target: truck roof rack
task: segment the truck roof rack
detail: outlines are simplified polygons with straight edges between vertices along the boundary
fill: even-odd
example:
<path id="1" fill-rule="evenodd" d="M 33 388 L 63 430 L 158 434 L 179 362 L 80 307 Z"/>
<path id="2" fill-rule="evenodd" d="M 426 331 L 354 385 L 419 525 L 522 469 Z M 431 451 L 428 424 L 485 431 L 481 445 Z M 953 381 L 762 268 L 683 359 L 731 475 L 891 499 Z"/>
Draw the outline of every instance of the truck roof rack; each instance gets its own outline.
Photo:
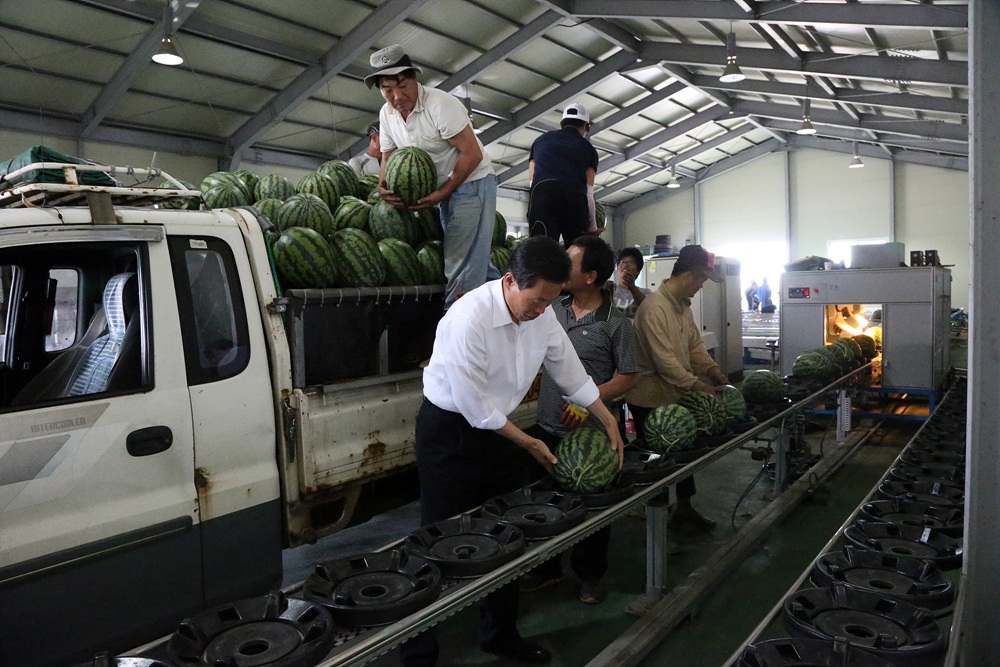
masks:
<path id="1" fill-rule="evenodd" d="M 201 197 L 200 191 L 187 188 L 176 179 L 161 170 L 128 167 L 122 168 L 104 165 L 78 164 L 51 162 L 39 162 L 27 165 L 0 178 L 0 207 L 7 208 L 66 206 L 85 206 L 99 192 L 102 199 L 109 197 L 112 205 L 140 207 L 175 202 L 184 203 Z M 82 185 L 77 174 L 82 171 L 98 171 L 106 173 L 113 177 L 117 174 L 144 177 L 147 182 L 160 177 L 173 184 L 175 188 Z M 24 173 L 43 169 L 48 170 L 62 170 L 65 183 L 18 182 L 18 177 Z"/>

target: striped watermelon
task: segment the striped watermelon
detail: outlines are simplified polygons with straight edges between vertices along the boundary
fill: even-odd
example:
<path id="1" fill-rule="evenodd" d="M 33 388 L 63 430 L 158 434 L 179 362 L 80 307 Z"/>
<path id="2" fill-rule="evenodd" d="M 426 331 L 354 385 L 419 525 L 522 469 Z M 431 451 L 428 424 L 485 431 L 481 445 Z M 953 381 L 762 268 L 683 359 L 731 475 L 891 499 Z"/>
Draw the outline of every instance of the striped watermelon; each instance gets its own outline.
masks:
<path id="1" fill-rule="evenodd" d="M 281 230 L 293 227 L 307 227 L 315 230 L 325 237 L 329 237 L 335 230 L 333 226 L 333 218 L 327 205 L 317 196 L 309 193 L 301 193 L 291 196 L 279 209 L 275 222 Z"/>
<path id="2" fill-rule="evenodd" d="M 410 146 L 395 150 L 386 161 L 385 172 L 386 187 L 400 197 L 406 205 L 412 205 L 433 192 L 437 186 L 437 174 L 435 166 L 429 154 L 421 148 Z"/>
<path id="3" fill-rule="evenodd" d="M 274 262 L 280 278 L 286 288 L 324 288 L 334 286 L 337 282 L 336 260 L 330 244 L 317 232 L 311 229 L 299 227 L 291 227 L 283 231 L 273 245 Z"/>
<path id="4" fill-rule="evenodd" d="M 156 208 L 169 209 L 199 210 L 200 202 L 196 197 L 191 199 L 176 199 L 156 204 Z M 175 185 L 169 181 L 164 181 L 157 187 L 163 189 L 176 189 Z M 184 180 L 179 180 L 180 184 L 185 188 L 189 190 L 198 190 L 195 186 L 189 182 Z"/>
<path id="5" fill-rule="evenodd" d="M 841 375 L 847 372 L 854 364 L 854 357 L 851 349 L 844 345 L 831 344 L 822 348 L 816 348 L 817 351 L 821 349 L 826 352 L 834 363 L 836 374 Z"/>
<path id="6" fill-rule="evenodd" d="M 796 377 L 812 380 L 822 381 L 831 378 L 834 374 L 834 365 L 831 361 L 830 357 L 817 350 L 807 350 L 797 357 L 793 363 L 792 374 Z"/>
<path id="7" fill-rule="evenodd" d="M 337 229 L 341 229 L 349 227 L 359 229 L 367 232 L 369 229 L 369 219 L 371 206 L 357 197 L 349 196 L 343 196 L 337 209 L 334 215 L 334 224 Z"/>
<path id="8" fill-rule="evenodd" d="M 645 447 L 652 451 L 665 454 L 676 451 L 688 451 L 692 449 L 698 433 L 696 420 L 688 409 L 678 404 L 671 404 L 654 408 L 647 417 L 644 426 L 644 437 Z"/>
<path id="9" fill-rule="evenodd" d="M 681 396 L 678 403 L 689 410 L 693 416 L 697 425 L 698 434 L 710 436 L 718 435 L 725 431 L 727 420 L 726 412 L 720 400 L 710 393 L 697 391 L 688 391 Z"/>
<path id="10" fill-rule="evenodd" d="M 507 236 L 507 224 L 503 215 L 497 210 L 495 216 L 495 221 L 491 244 L 492 247 L 503 246 L 505 243 Z"/>
<path id="11" fill-rule="evenodd" d="M 202 199 L 208 209 L 223 208 L 248 205 L 250 199 L 243 181 L 233 173 L 227 172 L 215 172 L 204 178 L 201 184 Z"/>
<path id="12" fill-rule="evenodd" d="M 346 195 L 354 196 L 358 194 L 359 188 L 359 180 L 355 171 L 347 162 L 340 160 L 332 160 L 322 164 L 317 170 L 317 173 L 327 176 L 335 183 L 341 196 Z"/>
<path id="13" fill-rule="evenodd" d="M 384 201 L 380 201 L 372 207 L 369 218 L 370 232 L 376 241 L 388 238 L 397 238 L 409 244 L 415 243 L 418 239 L 418 229 L 413 217 L 408 213 L 391 205 Z"/>
<path id="14" fill-rule="evenodd" d="M 249 199 L 252 199 L 256 189 L 256 186 L 259 181 L 259 177 L 251 171 L 246 169 L 242 169 L 232 172 L 244 182 Z"/>
<path id="15" fill-rule="evenodd" d="M 423 274 L 423 284 L 435 285 L 439 284 L 443 284 L 447 283 L 444 273 L 443 245 L 441 241 L 429 241 L 421 245 L 417 253 L 417 258 L 421 265 Z"/>
<path id="16" fill-rule="evenodd" d="M 601 229 L 605 228 L 606 224 L 606 212 L 604 206 L 599 202 L 595 202 L 595 215 L 597 227 Z"/>
<path id="17" fill-rule="evenodd" d="M 299 193 L 306 193 L 316 195 L 325 203 L 331 212 L 336 211 L 339 206 L 341 192 L 338 185 L 331 179 L 323 174 L 315 173 L 310 173 L 303 177 L 296 186 Z"/>
<path id="18" fill-rule="evenodd" d="M 852 338 L 840 338 L 832 344 L 844 347 L 850 354 L 850 359 L 854 362 L 862 362 L 864 355 L 859 343 Z"/>
<path id="19" fill-rule="evenodd" d="M 278 216 L 282 203 L 280 200 L 274 199 L 265 199 L 254 202 L 253 206 L 258 212 L 269 220 L 277 225 Z"/>
<path id="20" fill-rule="evenodd" d="M 438 207 L 427 208 L 414 213 L 419 229 L 419 235 L 422 240 L 443 240 L 444 235 L 440 217 L 440 211 Z"/>
<path id="21" fill-rule="evenodd" d="M 559 484 L 567 491 L 578 493 L 590 493 L 600 490 L 613 482 L 619 470 L 617 453 L 612 449 L 610 440 L 604 431 L 590 427 L 583 427 L 569 432 L 560 442 L 556 450 L 557 463 L 554 468 L 554 475 Z"/>
<path id="22" fill-rule="evenodd" d="M 386 267 L 378 246 L 370 235 L 358 229 L 346 228 L 333 233 L 330 241 L 340 274 L 341 284 L 348 287 L 376 287 L 382 285 L 386 277 Z"/>
<path id="23" fill-rule="evenodd" d="M 270 199 L 277 199 L 283 202 L 293 195 L 297 192 L 294 184 L 287 178 L 278 174 L 268 174 L 259 179 L 255 188 L 254 193 L 255 200 Z"/>
<path id="24" fill-rule="evenodd" d="M 741 384 L 740 389 L 747 403 L 756 404 L 778 403 L 784 400 L 784 387 L 781 377 L 775 372 L 768 370 L 756 370 L 746 374 Z"/>
<path id="25" fill-rule="evenodd" d="M 367 200 L 372 191 L 376 190 L 378 183 L 379 176 L 374 174 L 367 174 L 358 179 L 357 195 L 358 199 Z"/>
<path id="26" fill-rule="evenodd" d="M 509 262 L 511 251 L 504 246 L 495 246 L 491 248 L 490 256 L 490 260 L 494 267 L 502 274 L 506 273 Z"/>
<path id="27" fill-rule="evenodd" d="M 853 340 L 858 343 L 860 349 L 865 360 L 869 360 L 875 357 L 877 353 L 874 338 L 865 334 L 859 334 L 854 336 L 853 335 Z"/>
<path id="28" fill-rule="evenodd" d="M 410 286 L 424 284 L 424 272 L 416 252 L 407 244 L 401 240 L 389 238 L 377 242 L 384 261 L 386 270 L 385 285 L 394 286 Z"/>
<path id="29" fill-rule="evenodd" d="M 374 205 L 383 200 L 377 189 L 371 191 L 366 200 L 370 205 Z"/>
<path id="30" fill-rule="evenodd" d="M 529 237 L 525 236 L 519 237 L 515 237 L 511 235 L 508 235 L 505 244 L 508 249 L 512 252 L 519 245 L 525 241 Z"/>
<path id="31" fill-rule="evenodd" d="M 743 421 L 746 417 L 746 402 L 740 390 L 731 385 L 724 385 L 720 393 L 719 397 L 727 416 L 727 421 Z"/>

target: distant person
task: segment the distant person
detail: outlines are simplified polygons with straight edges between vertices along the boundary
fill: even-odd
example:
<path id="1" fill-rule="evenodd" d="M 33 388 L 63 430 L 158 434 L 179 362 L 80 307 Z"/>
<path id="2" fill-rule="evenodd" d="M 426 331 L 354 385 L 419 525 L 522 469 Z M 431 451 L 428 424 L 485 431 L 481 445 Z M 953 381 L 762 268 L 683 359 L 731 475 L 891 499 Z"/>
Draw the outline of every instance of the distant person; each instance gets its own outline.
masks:
<path id="1" fill-rule="evenodd" d="M 749 288 L 745 292 L 745 296 L 747 303 L 747 310 L 752 312 L 757 310 L 759 306 L 759 302 L 756 296 L 756 290 L 758 289 L 758 285 L 756 281 L 752 280 Z"/>
<path id="2" fill-rule="evenodd" d="M 359 178 L 365 175 L 373 175 L 378 176 L 380 172 L 381 151 L 379 121 L 376 121 L 367 128 L 367 132 L 369 139 L 369 144 L 365 153 L 360 154 L 350 159 L 348 163 L 354 170 Z"/>
<path id="3" fill-rule="evenodd" d="M 761 313 L 775 313 L 775 306 L 772 300 L 772 294 L 771 289 L 768 284 L 768 280 L 765 276 L 762 280 L 762 283 L 755 292 Z"/>
<path id="4" fill-rule="evenodd" d="M 564 245 L 568 248 L 576 238 L 588 233 L 600 233 L 596 220 L 596 206 L 594 198 L 594 183 L 598 161 L 597 151 L 585 137 L 590 127 L 590 116 L 582 104 L 569 104 L 563 112 L 560 129 L 546 132 L 533 142 L 529 154 L 528 173 L 530 189 L 527 217 L 531 236 L 544 235 L 557 241 L 562 237 Z"/>
<path id="5" fill-rule="evenodd" d="M 636 247 L 623 248 L 618 254 L 616 266 L 618 274 L 618 283 L 615 289 L 614 300 L 615 308 L 631 319 L 644 299 L 651 294 L 651 290 L 637 286 L 635 282 L 643 267 L 644 261 L 641 253 Z"/>

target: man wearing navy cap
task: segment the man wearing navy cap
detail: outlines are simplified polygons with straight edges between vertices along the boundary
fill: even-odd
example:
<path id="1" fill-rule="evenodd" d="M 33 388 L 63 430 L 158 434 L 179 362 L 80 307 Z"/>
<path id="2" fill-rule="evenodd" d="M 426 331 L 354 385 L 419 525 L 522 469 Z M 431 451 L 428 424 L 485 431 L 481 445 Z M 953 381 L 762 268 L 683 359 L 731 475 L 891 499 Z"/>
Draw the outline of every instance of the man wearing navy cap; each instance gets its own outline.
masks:
<path id="1" fill-rule="evenodd" d="M 593 190 L 598 162 L 598 153 L 585 137 L 590 128 L 590 115 L 582 104 L 570 104 L 563 111 L 560 130 L 548 131 L 533 142 L 529 156 L 529 179 L 531 187 L 527 214 L 531 236 L 544 235 L 558 241 L 561 236 L 567 249 L 578 236 L 590 233 L 600 233 L 596 222 Z"/>
<path id="2" fill-rule="evenodd" d="M 626 401 L 634 418 L 638 435 L 643 437 L 645 421 L 652 409 L 662 405 L 677 403 L 681 396 L 688 391 L 701 391 L 716 395 L 728 380 L 706 349 L 690 308 L 691 300 L 708 280 L 718 283 L 724 282 L 724 276 L 715 265 L 715 256 L 697 244 L 682 247 L 670 277 L 637 308 L 633 324 L 637 333 L 640 371 L 637 383 L 626 395 Z M 696 492 L 694 477 L 687 477 L 676 484 L 677 506 L 669 522 L 672 528 L 690 531 L 705 531 L 714 528 L 715 522 L 702 516 L 691 506 L 691 498 Z"/>
<path id="3" fill-rule="evenodd" d="M 424 86 L 416 80 L 421 71 L 398 44 L 376 51 L 370 58 L 371 72 L 364 80 L 369 89 L 377 84 L 385 102 L 379 114 L 382 169 L 378 191 L 384 200 L 397 208 L 405 208 L 399 195 L 385 188 L 384 168 L 387 158 L 398 148 L 413 146 L 421 148 L 429 154 L 436 168 L 438 178 L 435 191 L 407 208 L 413 211 L 439 206 L 444 230 L 444 259 L 447 282 L 445 304 L 446 309 L 459 297 L 484 283 L 489 275 L 499 277 L 499 273 L 490 262 L 491 239 L 495 222 L 497 180 L 489 158 L 473 129 L 468 111 L 459 99 L 445 91 Z"/>

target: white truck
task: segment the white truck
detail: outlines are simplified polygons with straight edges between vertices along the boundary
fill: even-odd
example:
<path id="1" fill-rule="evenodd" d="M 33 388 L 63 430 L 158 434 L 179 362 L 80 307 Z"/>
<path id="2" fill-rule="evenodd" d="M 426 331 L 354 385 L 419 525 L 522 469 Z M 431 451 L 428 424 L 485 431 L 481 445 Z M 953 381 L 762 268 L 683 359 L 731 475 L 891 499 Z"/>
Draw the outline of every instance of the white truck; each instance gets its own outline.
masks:
<path id="1" fill-rule="evenodd" d="M 313 541 L 348 524 L 362 484 L 412 466 L 414 421 L 422 395 L 419 361 L 428 357 L 444 299 L 442 287 L 278 291 L 264 236 L 271 224 L 252 209 L 185 210 L 160 207 L 194 191 L 75 185 L 80 167 L 47 166 L 65 170 L 67 184 L 4 185 L 0 200 L 0 636 L 0 665 L 47 667 L 92 658 L 97 650 L 119 651 L 173 631 L 181 619 L 220 603 L 273 590 L 281 581 L 282 549 Z M 530 403 L 521 413 L 533 417 Z"/>

